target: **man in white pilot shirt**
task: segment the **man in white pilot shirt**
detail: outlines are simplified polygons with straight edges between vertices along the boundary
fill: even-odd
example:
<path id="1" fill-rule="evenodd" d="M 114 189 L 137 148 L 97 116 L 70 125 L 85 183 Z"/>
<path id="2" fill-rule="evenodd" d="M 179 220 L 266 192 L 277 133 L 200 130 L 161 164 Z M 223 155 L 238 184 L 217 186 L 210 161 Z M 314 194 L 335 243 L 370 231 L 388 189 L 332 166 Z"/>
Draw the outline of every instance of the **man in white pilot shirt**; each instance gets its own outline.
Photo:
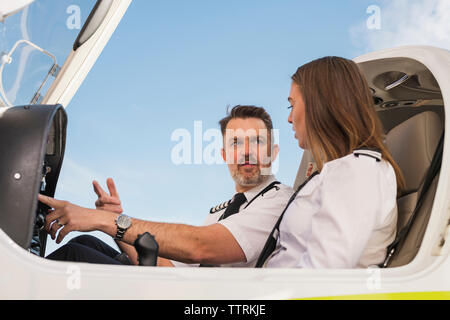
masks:
<path id="1" fill-rule="evenodd" d="M 268 235 L 293 192 L 292 188 L 278 182 L 271 173 L 271 164 L 276 159 L 278 152 L 278 145 L 274 145 L 270 131 L 273 127 L 270 117 L 263 109 L 250 106 L 235 106 L 229 116 L 220 121 L 221 130 L 224 138 L 222 153 L 223 158 L 227 163 L 231 175 L 235 183 L 237 193 L 228 201 L 211 208 L 210 213 L 204 221 L 204 225 L 220 224 L 227 228 L 239 245 L 245 256 L 246 261 L 228 263 L 217 265 L 199 265 L 203 266 L 242 267 L 254 267 L 257 259 L 264 245 L 264 235 Z M 200 264 L 187 264 L 176 261 L 170 261 L 159 258 L 158 265 L 181 267 L 189 266 L 195 267 Z M 233 202 L 237 202 L 238 212 L 227 215 L 227 211 L 233 206 Z M 267 147 L 267 151 L 258 149 Z M 268 155 L 271 159 L 262 159 Z M 272 140 L 269 144 L 267 140 Z"/>
<path id="2" fill-rule="evenodd" d="M 189 266 L 208 265 L 238 267 L 254 267 L 267 238 L 293 192 L 291 188 L 277 182 L 271 172 L 271 166 L 278 154 L 278 145 L 274 144 L 271 131 L 273 128 L 271 118 L 263 108 L 251 106 L 235 106 L 229 115 L 220 121 L 224 145 L 222 151 L 222 157 L 226 162 L 236 186 L 236 193 L 232 200 L 212 208 L 203 226 L 198 227 L 180 224 L 161 223 L 132 219 L 132 224 L 125 232 L 121 241 L 116 241 L 122 252 L 127 254 L 133 264 L 137 264 L 137 253 L 132 244 L 139 234 L 148 232 L 154 236 L 159 245 L 158 266 Z M 115 220 L 122 211 L 119 197 L 111 178 L 107 182 L 110 194 L 106 193 L 95 180 L 94 189 L 99 197 L 96 203 L 97 210 L 78 207 L 67 202 L 40 196 L 39 200 L 56 209 L 47 216 L 46 228 L 54 239 L 59 228 L 63 226 L 58 235 L 57 243 L 61 242 L 68 232 L 97 230 L 102 231 L 114 237 L 118 231 Z M 73 248 L 62 249 L 48 258 L 58 260 L 87 261 L 78 259 L 73 253 Z M 102 257 L 101 263 L 108 263 L 109 257 Z M 65 246 L 70 246 L 72 241 L 77 242 L 76 237 Z M 72 251 L 69 258 L 65 251 Z"/>

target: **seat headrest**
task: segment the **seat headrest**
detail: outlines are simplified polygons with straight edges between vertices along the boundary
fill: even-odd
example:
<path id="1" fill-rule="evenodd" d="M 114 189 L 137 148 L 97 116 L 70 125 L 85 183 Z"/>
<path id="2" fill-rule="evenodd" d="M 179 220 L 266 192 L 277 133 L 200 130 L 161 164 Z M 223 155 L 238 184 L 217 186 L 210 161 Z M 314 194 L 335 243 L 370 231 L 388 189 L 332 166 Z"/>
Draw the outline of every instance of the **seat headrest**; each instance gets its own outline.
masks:
<path id="1" fill-rule="evenodd" d="M 430 165 L 438 143 L 443 131 L 443 125 L 438 115 L 434 112 L 430 111 L 426 111 L 414 116 L 395 127 L 389 131 L 386 137 L 386 144 L 392 156 L 401 169 L 405 179 L 405 188 L 404 193 L 409 193 L 417 191 L 425 178 L 425 176 Z"/>

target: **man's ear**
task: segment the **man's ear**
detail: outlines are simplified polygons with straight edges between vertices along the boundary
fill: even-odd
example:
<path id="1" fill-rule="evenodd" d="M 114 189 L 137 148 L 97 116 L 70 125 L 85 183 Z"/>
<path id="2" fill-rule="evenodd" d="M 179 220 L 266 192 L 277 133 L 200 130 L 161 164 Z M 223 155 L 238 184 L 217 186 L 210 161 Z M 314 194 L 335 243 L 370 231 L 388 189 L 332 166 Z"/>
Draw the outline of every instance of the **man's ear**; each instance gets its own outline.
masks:
<path id="1" fill-rule="evenodd" d="M 274 144 L 272 148 L 272 152 L 271 157 L 273 163 L 276 159 L 278 155 L 279 151 L 279 146 L 278 144 Z"/>

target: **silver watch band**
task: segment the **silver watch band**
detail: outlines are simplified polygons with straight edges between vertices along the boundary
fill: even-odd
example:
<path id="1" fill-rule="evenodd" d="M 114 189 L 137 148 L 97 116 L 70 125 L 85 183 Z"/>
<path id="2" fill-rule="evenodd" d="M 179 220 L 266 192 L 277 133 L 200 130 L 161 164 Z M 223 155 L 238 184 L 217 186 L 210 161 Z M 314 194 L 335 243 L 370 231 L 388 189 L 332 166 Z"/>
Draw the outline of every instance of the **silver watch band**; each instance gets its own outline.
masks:
<path id="1" fill-rule="evenodd" d="M 116 235 L 114 239 L 117 240 L 121 241 L 122 240 L 125 233 L 127 229 L 119 228 L 118 226 L 117 230 Z"/>

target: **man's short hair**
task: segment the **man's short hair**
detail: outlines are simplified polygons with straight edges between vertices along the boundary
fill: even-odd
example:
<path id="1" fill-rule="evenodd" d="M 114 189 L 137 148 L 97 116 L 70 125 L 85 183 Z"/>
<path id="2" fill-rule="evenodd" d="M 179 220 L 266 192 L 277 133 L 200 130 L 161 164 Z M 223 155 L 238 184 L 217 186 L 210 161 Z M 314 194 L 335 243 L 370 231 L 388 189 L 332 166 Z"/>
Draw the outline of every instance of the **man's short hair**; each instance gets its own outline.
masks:
<path id="1" fill-rule="evenodd" d="M 255 106 L 241 105 L 237 105 L 232 108 L 231 112 L 228 112 L 227 116 L 221 120 L 219 122 L 221 129 L 222 135 L 225 136 L 226 128 L 230 120 L 237 118 L 245 119 L 250 118 L 254 118 L 261 119 L 264 123 L 270 135 L 273 126 L 272 121 L 270 116 L 264 108 Z"/>

